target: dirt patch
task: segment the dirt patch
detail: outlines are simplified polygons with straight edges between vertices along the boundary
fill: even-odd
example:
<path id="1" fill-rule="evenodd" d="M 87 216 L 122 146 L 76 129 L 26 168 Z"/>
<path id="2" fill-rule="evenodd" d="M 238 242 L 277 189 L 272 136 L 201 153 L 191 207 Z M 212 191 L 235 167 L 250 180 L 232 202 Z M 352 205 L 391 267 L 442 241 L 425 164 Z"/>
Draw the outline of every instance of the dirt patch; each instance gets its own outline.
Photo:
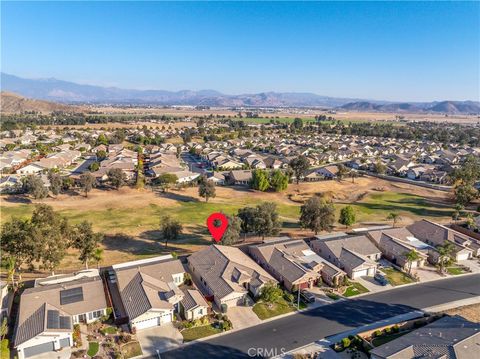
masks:
<path id="1" fill-rule="evenodd" d="M 441 312 L 452 316 L 457 315 L 461 316 L 464 318 L 468 320 L 476 323 L 480 323 L 480 304 L 472 304 L 474 305 L 470 305 L 452 309 L 443 312 Z"/>

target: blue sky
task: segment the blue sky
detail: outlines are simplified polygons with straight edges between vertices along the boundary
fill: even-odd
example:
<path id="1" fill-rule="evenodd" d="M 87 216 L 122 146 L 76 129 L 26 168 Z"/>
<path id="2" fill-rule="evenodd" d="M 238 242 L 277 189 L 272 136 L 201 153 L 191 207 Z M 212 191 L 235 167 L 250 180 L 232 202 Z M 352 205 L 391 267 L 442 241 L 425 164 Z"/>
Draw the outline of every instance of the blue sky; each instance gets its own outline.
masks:
<path id="1" fill-rule="evenodd" d="M 126 88 L 175 90 L 186 89 L 213 89 L 231 94 L 273 91 L 311 92 L 328 96 L 409 101 L 479 99 L 480 2 L 400 2 L 238 3 L 205 2 L 201 3 L 119 2 L 1 2 L 2 71 L 27 78 L 50 77 L 77 82 Z"/>

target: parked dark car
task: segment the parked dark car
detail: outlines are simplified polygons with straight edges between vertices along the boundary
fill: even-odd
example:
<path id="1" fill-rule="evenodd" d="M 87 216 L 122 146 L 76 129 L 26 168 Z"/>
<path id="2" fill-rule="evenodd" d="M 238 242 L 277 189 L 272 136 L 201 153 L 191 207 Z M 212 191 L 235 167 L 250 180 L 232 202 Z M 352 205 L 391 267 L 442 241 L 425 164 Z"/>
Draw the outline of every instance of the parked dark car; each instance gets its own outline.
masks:
<path id="1" fill-rule="evenodd" d="M 311 293 L 307 291 L 303 290 L 301 290 L 300 295 L 304 301 L 308 303 L 312 303 L 315 302 L 315 296 Z"/>
<path id="2" fill-rule="evenodd" d="M 385 286 L 390 283 L 389 282 L 387 278 L 383 275 L 382 274 L 377 272 L 374 277 L 374 279 L 378 282 L 383 286 Z"/>

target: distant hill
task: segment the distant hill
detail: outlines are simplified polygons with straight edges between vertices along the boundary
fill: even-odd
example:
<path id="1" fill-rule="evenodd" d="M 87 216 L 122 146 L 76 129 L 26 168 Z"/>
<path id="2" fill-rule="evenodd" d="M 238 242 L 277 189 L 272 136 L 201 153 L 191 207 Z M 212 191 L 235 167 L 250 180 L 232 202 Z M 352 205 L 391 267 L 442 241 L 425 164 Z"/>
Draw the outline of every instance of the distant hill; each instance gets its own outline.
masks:
<path id="1" fill-rule="evenodd" d="M 130 104 L 137 105 L 147 104 L 158 105 L 178 105 L 230 107 L 313 107 L 336 108 L 349 111 L 380 112 L 429 112 L 454 114 L 459 113 L 480 113 L 480 102 L 466 101 L 451 101 L 420 103 L 401 103 L 321 96 L 313 93 L 293 93 L 265 92 L 254 94 L 226 95 L 214 90 L 206 90 L 194 91 L 186 90 L 178 91 L 152 90 L 136 90 L 86 85 L 51 78 L 47 79 L 25 79 L 12 75 L 1 73 L 2 90 L 13 92 L 29 98 L 66 103 Z"/>
<path id="2" fill-rule="evenodd" d="M 340 106 L 339 109 L 350 111 L 365 112 L 384 112 L 403 113 L 401 112 L 410 113 L 434 113 L 457 114 L 480 114 L 480 103 L 472 101 L 448 101 L 425 103 L 398 103 L 378 104 L 371 102 L 364 102 L 353 102 Z"/>
<path id="3" fill-rule="evenodd" d="M 0 95 L 1 109 L 1 113 L 8 114 L 21 114 L 27 112 L 35 112 L 45 114 L 56 112 L 79 112 L 83 110 L 81 107 L 56 103 L 40 100 L 29 99 L 13 93 L 1 91 Z"/>
<path id="4" fill-rule="evenodd" d="M 52 78 L 46 79 L 25 79 L 12 75 L 1 73 L 2 90 L 20 94 L 26 97 L 45 100 L 72 103 L 78 102 L 83 103 L 145 104 L 170 105 L 196 105 L 235 107 L 254 106 L 286 107 L 291 106 L 312 106 L 335 107 L 357 100 L 321 96 L 311 93 L 284 93 L 268 92 L 255 94 L 227 95 L 214 90 L 191 91 L 187 90 L 178 91 L 152 90 L 135 90 L 77 84 Z"/>

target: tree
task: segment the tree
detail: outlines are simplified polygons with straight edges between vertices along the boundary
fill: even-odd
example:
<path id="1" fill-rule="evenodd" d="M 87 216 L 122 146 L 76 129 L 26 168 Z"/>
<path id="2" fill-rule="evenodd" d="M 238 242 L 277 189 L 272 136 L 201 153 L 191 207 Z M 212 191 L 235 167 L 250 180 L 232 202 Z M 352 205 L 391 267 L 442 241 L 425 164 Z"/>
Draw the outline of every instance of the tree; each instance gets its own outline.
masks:
<path id="1" fill-rule="evenodd" d="M 71 236 L 71 240 L 72 246 L 80 251 L 79 259 L 86 267 L 88 270 L 88 261 L 95 259 L 95 251 L 97 250 L 100 243 L 103 239 L 103 235 L 99 233 L 95 233 L 92 228 L 92 224 L 87 221 L 84 221 L 79 224 L 73 227 Z"/>
<path id="2" fill-rule="evenodd" d="M 269 282 L 265 284 L 261 290 L 260 295 L 260 299 L 265 302 L 270 303 L 274 303 L 281 299 L 283 295 L 283 293 L 282 289 L 278 287 L 275 283 L 271 282 Z"/>
<path id="3" fill-rule="evenodd" d="M 452 212 L 452 220 L 455 222 L 459 220 L 460 216 L 460 212 L 457 210 L 456 210 Z"/>
<path id="4" fill-rule="evenodd" d="M 97 247 L 94 252 L 92 258 L 96 263 L 98 268 L 100 263 L 103 259 L 103 255 L 104 251 L 102 248 Z"/>
<path id="5" fill-rule="evenodd" d="M 352 180 L 352 183 L 355 183 L 355 178 L 359 177 L 358 176 L 358 172 L 355 170 L 351 170 L 349 173 Z"/>
<path id="6" fill-rule="evenodd" d="M 339 223 L 345 225 L 346 227 L 350 227 L 352 225 L 356 222 L 356 217 L 354 209 L 351 205 L 347 205 L 346 207 L 342 208 L 340 212 Z"/>
<path id="7" fill-rule="evenodd" d="M 398 221 L 400 221 L 402 218 L 398 213 L 392 212 L 388 214 L 387 219 L 388 220 L 392 220 L 393 227 L 395 227 Z"/>
<path id="8" fill-rule="evenodd" d="M 241 231 L 246 234 L 249 233 L 255 233 L 256 231 L 256 224 L 257 226 L 256 217 L 257 212 L 256 208 L 252 207 L 245 207 L 238 210 L 238 218 L 240 218 L 241 222 Z"/>
<path id="9" fill-rule="evenodd" d="M 241 225 L 241 221 L 239 217 L 235 216 L 227 216 L 228 222 L 228 226 L 222 237 L 221 242 L 224 245 L 232 245 L 238 242 L 238 241 L 240 237 Z"/>
<path id="10" fill-rule="evenodd" d="M 23 182 L 25 192 L 26 192 L 34 197 L 32 198 L 38 199 L 42 199 L 48 196 L 48 190 L 45 186 L 43 181 L 40 176 L 32 175 L 28 175 L 24 180 L 24 184 Z"/>
<path id="11" fill-rule="evenodd" d="M 178 239 L 178 238 L 182 232 L 183 228 L 179 221 L 172 219 L 169 215 L 162 217 L 160 223 L 160 230 L 163 238 L 165 242 L 165 247 L 167 247 L 169 241 L 173 241 Z"/>
<path id="12" fill-rule="evenodd" d="M 385 174 L 387 169 L 386 165 L 381 162 L 381 160 L 377 160 L 377 161 L 374 166 L 374 171 L 379 174 Z"/>
<path id="13" fill-rule="evenodd" d="M 102 161 L 106 159 L 107 158 L 107 154 L 106 151 L 102 150 L 99 150 L 96 152 L 96 156 L 98 161 Z"/>
<path id="14" fill-rule="evenodd" d="M 288 180 L 289 180 L 288 176 L 281 171 L 277 169 L 272 172 L 270 178 L 270 187 L 276 192 L 280 192 L 286 190 L 288 186 Z"/>
<path id="15" fill-rule="evenodd" d="M 452 254 L 454 249 L 454 245 L 450 242 L 446 242 L 442 245 L 440 245 L 436 247 L 436 249 L 438 253 L 438 266 L 441 273 L 443 273 L 445 269 L 445 267 L 451 264 L 453 260 L 452 259 Z"/>
<path id="16" fill-rule="evenodd" d="M 326 201 L 318 196 L 314 196 L 307 200 L 305 204 L 301 206 L 301 210 L 300 223 L 303 228 L 308 228 L 316 233 L 317 235 L 319 231 L 326 230 L 330 231 L 333 224 L 335 220 L 335 211 L 333 203 Z"/>
<path id="17" fill-rule="evenodd" d="M 456 202 L 465 206 L 467 205 L 474 200 L 478 198 L 479 198 L 480 194 L 479 191 L 472 185 L 473 184 L 460 182 L 461 183 L 456 184 L 454 188 L 454 195 Z"/>
<path id="18" fill-rule="evenodd" d="M 410 275 L 411 273 L 411 271 L 413 262 L 414 262 L 420 259 L 420 255 L 413 249 L 406 253 L 405 252 L 405 257 L 408 263 L 409 269 L 408 271 Z"/>
<path id="19" fill-rule="evenodd" d="M 114 188 L 118 190 L 119 188 L 125 184 L 126 180 L 126 176 L 122 169 L 118 168 L 112 168 L 107 171 L 107 175 L 108 179 L 107 180 Z"/>
<path id="20" fill-rule="evenodd" d="M 301 130 L 303 127 L 303 120 L 300 118 L 295 118 L 292 124 L 293 129 L 297 130 Z"/>
<path id="21" fill-rule="evenodd" d="M 256 233 L 264 239 L 265 236 L 274 235 L 278 233 L 280 228 L 280 224 L 278 218 L 277 208 L 275 203 L 271 202 L 263 202 L 256 207 L 256 216 L 255 223 Z"/>
<path id="22" fill-rule="evenodd" d="M 31 236 L 35 242 L 37 259 L 42 262 L 42 267 L 51 271 L 53 276 L 54 271 L 66 254 L 66 250 L 70 241 L 71 234 L 67 219 L 54 212 L 52 207 L 44 204 L 36 206 L 31 218 Z"/>
<path id="23" fill-rule="evenodd" d="M 11 220 L 3 224 L 1 233 L 0 242 L 3 257 L 6 257 L 13 261 L 14 265 L 14 272 L 12 278 L 18 272 L 20 281 L 21 277 L 21 273 L 20 271 L 23 265 L 33 262 L 37 255 L 37 244 L 31 234 L 32 230 L 30 221 L 26 219 L 12 218 Z"/>
<path id="24" fill-rule="evenodd" d="M 337 177 L 340 181 L 344 178 L 349 174 L 349 171 L 345 165 L 341 164 L 340 163 L 337 167 L 338 169 L 337 173 Z"/>
<path id="25" fill-rule="evenodd" d="M 167 192 L 169 188 L 173 185 L 178 181 L 178 177 L 174 174 L 166 173 L 164 173 L 155 179 L 155 183 L 159 184 L 163 191 L 163 192 Z"/>
<path id="26" fill-rule="evenodd" d="M 253 189 L 262 191 L 263 192 L 267 190 L 270 186 L 269 180 L 268 179 L 268 175 L 266 171 L 261 169 L 255 169 L 252 173 L 252 179 L 250 184 Z"/>
<path id="27" fill-rule="evenodd" d="M 85 197 L 88 197 L 88 191 L 89 193 L 92 189 L 96 181 L 95 177 L 89 172 L 85 172 L 80 176 L 79 180 L 80 188 L 84 191 L 85 195 Z"/>
<path id="28" fill-rule="evenodd" d="M 103 133 L 99 135 L 96 142 L 97 145 L 101 145 L 102 144 L 106 146 L 107 144 L 108 146 L 108 140 L 106 136 Z"/>
<path id="29" fill-rule="evenodd" d="M 310 162 L 308 160 L 306 156 L 301 155 L 296 158 L 292 159 L 289 164 L 289 165 L 292 169 L 295 175 L 297 184 L 299 183 L 300 179 L 300 178 L 305 176 L 310 166 Z"/>
<path id="30" fill-rule="evenodd" d="M 60 192 L 63 186 L 63 180 L 61 176 L 57 173 L 53 172 L 51 172 L 48 174 L 48 178 L 50 183 L 50 188 L 51 192 L 55 195 L 58 195 Z"/>
<path id="31" fill-rule="evenodd" d="M 99 162 L 93 162 L 89 165 L 88 169 L 92 172 L 95 172 L 99 170 L 100 166 Z"/>
<path id="32" fill-rule="evenodd" d="M 214 183 L 211 181 L 209 181 L 204 177 L 203 176 L 199 183 L 198 191 L 200 197 L 205 198 L 205 201 L 208 202 L 209 198 L 214 198 L 216 195 L 216 189 Z"/>

